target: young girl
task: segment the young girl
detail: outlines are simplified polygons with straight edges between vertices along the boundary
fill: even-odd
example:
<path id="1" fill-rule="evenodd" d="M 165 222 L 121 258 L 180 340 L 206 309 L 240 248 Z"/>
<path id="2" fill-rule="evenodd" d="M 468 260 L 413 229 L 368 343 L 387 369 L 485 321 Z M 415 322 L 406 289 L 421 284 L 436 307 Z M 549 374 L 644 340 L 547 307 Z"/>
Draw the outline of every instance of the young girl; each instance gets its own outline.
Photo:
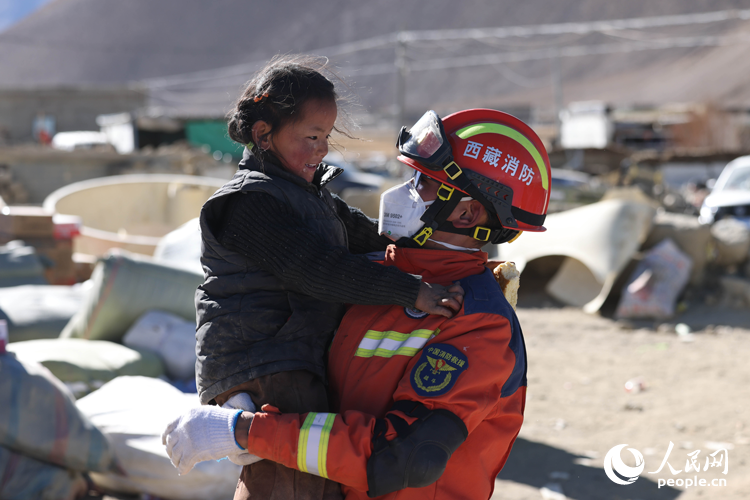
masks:
<path id="1" fill-rule="evenodd" d="M 324 358 L 325 350 L 344 313 L 344 304 L 393 304 L 450 317 L 460 306 L 463 291 L 456 285 L 450 288 L 424 283 L 416 276 L 370 262 L 363 254 L 384 249 L 392 241 L 377 234 L 377 224 L 332 194 L 324 186 L 342 170 L 320 163 L 328 151 L 328 138 L 337 120 L 337 97 L 333 83 L 320 72 L 324 68 L 311 59 L 286 57 L 273 60 L 250 81 L 229 120 L 229 137 L 246 146 L 237 174 L 205 203 L 200 218 L 203 243 L 202 262 L 206 278 L 196 293 L 197 322 L 197 384 L 201 402 L 253 410 L 269 403 L 283 412 L 327 412 Z M 281 499 L 340 498 L 338 484 L 266 461 L 244 466 L 235 498 Z"/>

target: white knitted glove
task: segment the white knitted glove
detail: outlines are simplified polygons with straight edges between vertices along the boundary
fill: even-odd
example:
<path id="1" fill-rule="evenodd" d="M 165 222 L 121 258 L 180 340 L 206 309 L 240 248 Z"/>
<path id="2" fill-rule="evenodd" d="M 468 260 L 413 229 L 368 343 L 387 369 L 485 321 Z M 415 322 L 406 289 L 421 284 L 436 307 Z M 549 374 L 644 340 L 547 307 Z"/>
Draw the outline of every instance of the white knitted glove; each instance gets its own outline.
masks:
<path id="1" fill-rule="evenodd" d="M 257 409 L 248 393 L 237 393 L 228 399 L 221 407 L 225 409 L 238 409 L 255 413 Z M 235 464 L 244 466 L 253 464 L 263 459 L 247 452 L 247 450 L 241 449 L 241 453 L 234 455 L 230 455 L 229 458 Z"/>
<path id="2" fill-rule="evenodd" d="M 192 409 L 179 417 L 169 424 L 162 435 L 162 441 L 173 464 L 177 468 L 180 475 L 188 473 L 200 461 L 215 460 L 238 455 L 242 452 L 248 453 L 240 447 L 235 440 L 234 431 L 236 420 L 242 411 L 235 409 L 231 410 L 210 406 L 203 406 Z"/>

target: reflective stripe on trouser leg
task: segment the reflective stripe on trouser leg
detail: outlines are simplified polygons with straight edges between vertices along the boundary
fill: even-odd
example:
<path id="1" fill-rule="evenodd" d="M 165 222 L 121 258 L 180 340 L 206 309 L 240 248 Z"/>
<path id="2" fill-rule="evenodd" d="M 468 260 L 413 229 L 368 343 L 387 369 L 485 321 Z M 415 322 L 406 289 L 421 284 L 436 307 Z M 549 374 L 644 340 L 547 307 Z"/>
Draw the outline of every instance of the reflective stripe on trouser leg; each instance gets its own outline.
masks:
<path id="1" fill-rule="evenodd" d="M 326 464 L 328 445 L 330 434 L 336 414 L 330 413 L 321 413 L 309 412 L 300 431 L 298 443 L 297 458 L 297 464 L 300 471 L 309 473 L 323 477 L 328 478 Z"/>

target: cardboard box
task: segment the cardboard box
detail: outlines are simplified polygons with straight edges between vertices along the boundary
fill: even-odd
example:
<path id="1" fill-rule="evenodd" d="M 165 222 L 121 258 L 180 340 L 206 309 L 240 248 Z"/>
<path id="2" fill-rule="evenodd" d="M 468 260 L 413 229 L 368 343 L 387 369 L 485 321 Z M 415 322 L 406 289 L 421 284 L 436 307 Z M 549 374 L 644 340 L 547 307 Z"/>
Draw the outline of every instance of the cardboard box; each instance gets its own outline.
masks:
<path id="1" fill-rule="evenodd" d="M 73 259 L 73 239 L 57 239 L 52 234 L 43 237 L 35 236 L 31 237 L 25 236 L 3 236 L 0 240 L 0 245 L 12 240 L 22 240 L 25 244 L 34 248 L 45 269 L 45 277 L 50 284 L 57 285 L 70 285 L 80 281 L 78 276 L 91 272 L 86 269 L 80 271 Z"/>
<path id="2" fill-rule="evenodd" d="M 25 244 L 33 247 L 45 267 L 45 275 L 50 284 L 61 285 L 69 285 L 77 282 L 76 275 L 76 267 L 73 261 L 73 244 L 72 239 L 60 240 L 51 236 L 43 238 L 35 237 L 17 238 L 23 240 Z"/>
<path id="3" fill-rule="evenodd" d="M 99 259 L 96 256 L 79 253 L 73 253 L 73 260 L 75 271 L 75 278 L 76 282 L 84 282 L 90 278 Z"/>
<path id="4" fill-rule="evenodd" d="M 54 226 L 51 213 L 45 210 L 41 207 L 27 206 L 6 206 L 0 209 L 0 239 L 6 242 L 16 239 L 23 239 L 27 237 L 34 237 L 39 238 L 52 237 L 54 234 Z"/>

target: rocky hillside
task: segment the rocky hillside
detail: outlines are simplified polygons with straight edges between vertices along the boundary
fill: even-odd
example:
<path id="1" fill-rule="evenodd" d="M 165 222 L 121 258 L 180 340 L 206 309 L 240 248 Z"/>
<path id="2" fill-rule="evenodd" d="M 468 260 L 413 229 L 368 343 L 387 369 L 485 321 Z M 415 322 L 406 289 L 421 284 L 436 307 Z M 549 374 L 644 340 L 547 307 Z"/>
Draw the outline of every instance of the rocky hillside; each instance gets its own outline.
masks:
<path id="1" fill-rule="evenodd" d="M 105 85 L 139 81 L 151 90 L 155 105 L 185 114 L 213 114 L 224 111 L 257 66 L 275 54 L 306 51 L 331 57 L 368 110 L 387 110 L 395 103 L 395 44 L 386 36 L 402 31 L 413 31 L 524 26 L 677 15 L 750 8 L 749 0 L 632 0 L 625 2 L 606 0 L 449 1 L 375 0 L 367 2 L 279 0 L 272 2 L 248 2 L 241 0 L 55 0 L 0 35 L 0 87 Z M 466 105 L 551 104 L 555 101 L 552 83 L 556 62 L 554 55 L 559 49 L 564 100 L 603 99 L 616 103 L 637 102 L 706 101 L 749 106 L 750 88 L 746 83 L 750 60 L 745 54 L 750 46 L 750 20 L 735 19 L 674 26 L 502 38 L 455 39 L 441 34 L 434 39 L 408 42 L 405 53 L 410 70 L 406 78 L 406 104 L 411 111 L 432 107 L 447 109 Z M 381 43 L 368 50 L 347 51 L 349 43 L 381 36 Z"/>

